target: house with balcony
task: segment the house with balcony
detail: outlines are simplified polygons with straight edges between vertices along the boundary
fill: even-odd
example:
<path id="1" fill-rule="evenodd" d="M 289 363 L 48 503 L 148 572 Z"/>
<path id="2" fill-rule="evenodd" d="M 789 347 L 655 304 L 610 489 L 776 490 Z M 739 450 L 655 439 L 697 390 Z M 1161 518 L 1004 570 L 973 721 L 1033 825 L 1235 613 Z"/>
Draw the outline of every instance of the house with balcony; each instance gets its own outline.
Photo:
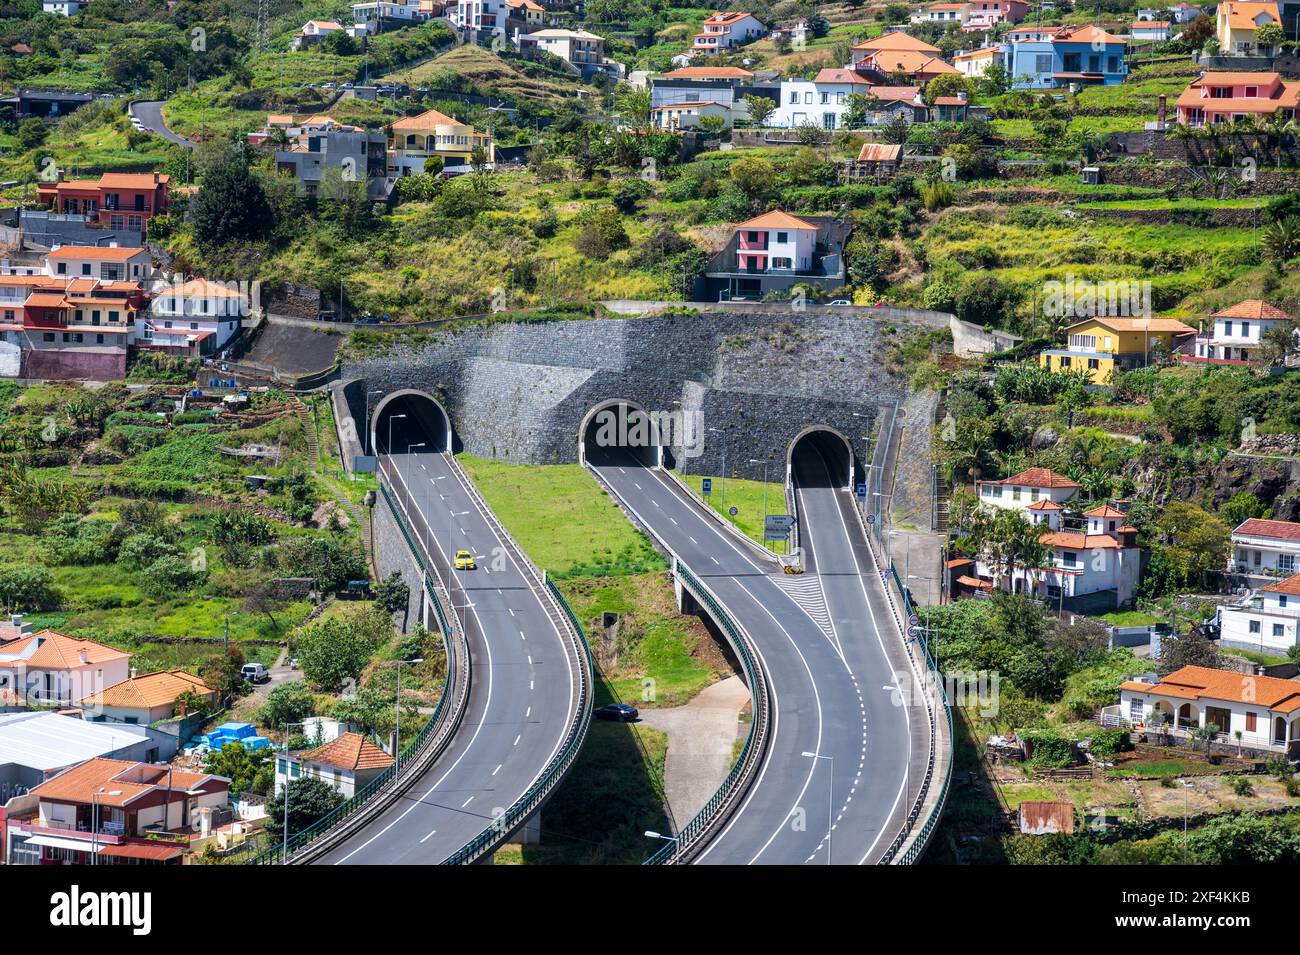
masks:
<path id="1" fill-rule="evenodd" d="M 1188 348 L 1196 330 L 1182 322 L 1172 318 L 1134 317 L 1091 317 L 1066 328 L 1067 344 L 1065 348 L 1046 349 L 1038 355 L 1040 366 L 1049 371 L 1083 371 L 1093 384 L 1105 384 L 1112 380 L 1113 374 L 1152 364 L 1159 354 L 1171 355 Z"/>
<path id="2" fill-rule="evenodd" d="M 695 35 L 691 52 L 696 55 L 709 55 L 724 52 L 754 41 L 765 35 L 766 29 L 763 23 L 750 13 L 738 12 L 716 12 L 705 19 L 702 24 L 702 32 Z"/>
<path id="3" fill-rule="evenodd" d="M 780 210 L 775 210 L 735 226 L 733 235 L 725 247 L 711 258 L 701 281 L 697 282 L 697 301 L 741 300 L 756 301 L 770 295 L 786 296 L 798 284 L 833 292 L 844 286 L 846 279 L 843 249 L 852 229 L 851 223 L 827 216 L 796 217 Z"/>
<path id="4" fill-rule="evenodd" d="M 153 217 L 166 211 L 169 199 L 170 176 L 158 173 L 105 173 L 96 180 L 64 180 L 60 171 L 58 181 L 38 183 L 37 199 L 55 215 L 76 218 L 88 229 L 110 230 L 125 238 L 127 233 L 139 236 L 147 235 L 148 225 Z"/>
<path id="5" fill-rule="evenodd" d="M 148 311 L 139 323 L 133 344 L 144 350 L 154 350 L 190 358 L 206 357 L 220 352 L 240 330 L 242 319 L 252 309 L 251 293 L 233 283 L 225 283 L 197 277 L 190 279 L 156 283 L 151 290 L 152 296 Z"/>
<path id="6" fill-rule="evenodd" d="M 1300 681 L 1197 666 L 1186 666 L 1160 679 L 1153 674 L 1121 683 L 1119 704 L 1103 709 L 1100 720 L 1103 725 L 1128 727 L 1156 734 L 1187 738 L 1206 726 L 1215 728 L 1215 742 L 1236 748 L 1243 747 L 1254 751 L 1284 753 L 1294 757 L 1300 737 Z"/>
<path id="7" fill-rule="evenodd" d="M 175 769 L 167 765 L 96 757 L 56 775 L 32 789 L 15 808 L 12 801 L 6 812 L 6 860 L 11 864 L 165 864 L 180 864 L 193 843 L 209 834 L 215 818 L 228 811 L 230 780 L 224 777 Z"/>
<path id="8" fill-rule="evenodd" d="M 506 0 L 458 0 L 448 10 L 450 22 L 475 42 L 494 35 L 508 37 L 506 22 L 509 17 L 509 11 Z"/>
<path id="9" fill-rule="evenodd" d="M 1297 643 L 1297 622 L 1300 618 L 1300 573 L 1259 587 L 1234 603 L 1220 605 L 1216 612 L 1220 635 L 1220 645 L 1256 650 L 1262 653 L 1285 656 Z"/>
<path id="10" fill-rule="evenodd" d="M 1003 40 L 1003 63 L 1015 89 L 1049 89 L 1073 86 L 1112 85 L 1122 83 L 1128 75 L 1126 56 L 1127 41 L 1090 24 L 1078 27 L 1032 28 L 1007 32 Z"/>
<path id="11" fill-rule="evenodd" d="M 316 198 L 335 171 L 341 183 L 364 183 L 368 199 L 378 202 L 388 201 L 395 178 L 388 177 L 387 146 L 388 138 L 386 133 L 341 124 L 326 115 L 304 119 L 297 128 L 290 130 L 292 141 L 289 147 L 275 151 L 275 167 L 277 172 L 293 177 L 298 183 L 301 192 L 309 198 Z"/>
<path id="12" fill-rule="evenodd" d="M 130 654 L 93 641 L 70 637 L 47 629 L 0 643 L 0 689 L 21 700 L 43 704 L 71 704 L 104 688 L 123 681 L 130 676 Z"/>
<path id="13" fill-rule="evenodd" d="M 721 104 L 707 101 L 677 103 L 651 108 L 651 121 L 656 128 L 667 131 L 698 129 L 702 127 L 701 121 L 704 117 L 715 116 L 721 119 L 725 127 L 730 127 L 733 122 L 732 112 Z"/>
<path id="14" fill-rule="evenodd" d="M 1029 4 L 1023 0 L 974 0 L 966 6 L 970 8 L 961 28 L 967 32 L 991 32 L 1001 25 L 1019 23 L 1028 15 Z"/>
<path id="15" fill-rule="evenodd" d="M 1247 364 L 1256 359 L 1265 335 L 1270 329 L 1283 328 L 1295 335 L 1295 322 L 1289 314 L 1261 300 L 1247 300 L 1211 315 L 1209 331 L 1203 325 L 1195 340 L 1194 354 L 1186 359 L 1219 364 Z"/>
<path id="16" fill-rule="evenodd" d="M 605 41 L 603 37 L 584 30 L 545 28 L 519 37 L 520 50 L 533 49 L 556 56 L 584 77 L 597 73 L 608 73 L 616 77 L 622 75 L 623 66 L 605 57 Z"/>
<path id="17" fill-rule="evenodd" d="M 351 7 L 354 26 L 347 31 L 357 39 L 382 32 L 414 26 L 427 21 L 430 16 L 421 10 L 419 2 L 392 2 L 392 0 L 370 0 L 370 2 L 354 3 Z"/>
<path id="18" fill-rule="evenodd" d="M 1176 102 L 1178 122 L 1186 126 L 1197 127 L 1226 123 L 1253 116 L 1261 120 L 1276 115 L 1293 119 L 1300 115 L 1300 81 L 1284 81 L 1278 72 L 1205 72 L 1184 90 Z"/>
<path id="19" fill-rule="evenodd" d="M 1063 511 L 1065 503 L 1073 499 L 1078 493 L 1080 485 L 1068 477 L 1048 468 L 1033 467 L 1003 479 L 980 480 L 976 482 L 976 494 L 981 505 L 992 508 L 1025 511 L 1027 517 L 1031 517 L 1031 509 L 1040 510 L 1042 504 L 1051 505 L 1056 512 Z M 1060 523 L 1053 523 L 1050 529 L 1057 529 Z"/>
<path id="20" fill-rule="evenodd" d="M 423 174 L 427 160 L 434 158 L 441 160 L 442 168 L 469 166 L 475 147 L 481 147 L 488 163 L 494 163 L 493 141 L 488 133 L 480 132 L 470 125 L 433 108 L 417 115 L 396 120 L 389 126 L 387 160 L 389 176 L 394 177 Z"/>
<path id="21" fill-rule="evenodd" d="M 312 777 L 322 780 L 350 798 L 393 765 L 395 758 L 367 737 L 354 732 L 345 732 L 325 744 L 297 754 L 277 756 L 276 788 L 277 792 L 290 781 L 302 777 Z"/>
<path id="22" fill-rule="evenodd" d="M 883 33 L 881 36 L 859 42 L 851 47 L 851 55 L 854 68 L 870 68 L 870 63 L 876 55 L 886 52 L 912 52 L 926 54 L 930 57 L 938 57 L 941 52 L 938 47 L 903 32 L 895 30 Z"/>
<path id="23" fill-rule="evenodd" d="M 923 7 L 921 11 L 912 18 L 914 22 L 932 23 L 943 26 L 964 24 L 970 17 L 973 4 L 969 3 L 952 3 L 947 2 L 931 4 Z"/>
<path id="24" fill-rule="evenodd" d="M 854 68 L 865 73 L 876 83 L 901 83 L 923 86 L 936 77 L 949 74 L 958 74 L 959 70 L 941 58 L 937 53 L 933 54 L 923 50 L 882 48 L 864 53 L 859 59 L 855 53 Z"/>
<path id="25" fill-rule="evenodd" d="M 1281 27 L 1283 22 L 1278 3 L 1271 0 L 1264 2 L 1246 2 L 1242 0 L 1224 0 L 1218 4 L 1216 16 L 1216 33 L 1220 56 L 1270 56 L 1275 52 L 1269 45 L 1261 45 L 1256 37 L 1259 27 L 1272 23 Z"/>
<path id="26" fill-rule="evenodd" d="M 1264 584 L 1280 578 L 1286 578 L 1300 571 L 1300 523 L 1251 517 L 1234 528 L 1230 539 L 1231 551 L 1227 570 L 1228 574 L 1245 576 L 1250 583 Z"/>

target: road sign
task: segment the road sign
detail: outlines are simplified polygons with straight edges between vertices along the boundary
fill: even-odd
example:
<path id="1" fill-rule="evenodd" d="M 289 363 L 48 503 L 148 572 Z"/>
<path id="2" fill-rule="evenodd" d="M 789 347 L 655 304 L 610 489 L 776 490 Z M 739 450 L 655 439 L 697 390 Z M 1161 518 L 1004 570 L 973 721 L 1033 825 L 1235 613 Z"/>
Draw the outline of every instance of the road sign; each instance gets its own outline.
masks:
<path id="1" fill-rule="evenodd" d="M 791 515 L 767 515 L 765 523 L 767 528 L 771 529 L 776 528 L 788 528 L 792 526 L 796 523 L 795 517 Z"/>
<path id="2" fill-rule="evenodd" d="M 359 473 L 376 473 L 378 470 L 378 460 L 377 456 L 357 455 L 354 458 L 354 472 Z"/>
<path id="3" fill-rule="evenodd" d="M 867 491 L 866 484 L 861 482 L 856 484 L 855 493 L 859 501 L 865 500 Z"/>
<path id="4" fill-rule="evenodd" d="M 735 506 L 731 506 L 728 510 L 730 516 L 735 517 L 738 513 L 738 508 Z"/>
<path id="5" fill-rule="evenodd" d="M 909 625 L 913 627 L 917 627 L 920 621 L 918 616 L 914 614 L 909 616 Z"/>
<path id="6" fill-rule="evenodd" d="M 711 478 L 706 477 L 702 479 L 702 494 L 706 497 L 711 495 Z"/>
<path id="7" fill-rule="evenodd" d="M 868 525 L 874 524 L 875 520 L 875 515 L 868 514 L 865 519 Z"/>
<path id="8" fill-rule="evenodd" d="M 912 637 L 918 637 L 921 631 L 919 627 L 915 626 L 911 626 L 909 629 L 909 635 Z"/>
<path id="9" fill-rule="evenodd" d="M 789 539 L 789 532 L 788 528 L 770 527 L 765 528 L 764 536 L 764 540 L 769 541 L 784 541 Z"/>

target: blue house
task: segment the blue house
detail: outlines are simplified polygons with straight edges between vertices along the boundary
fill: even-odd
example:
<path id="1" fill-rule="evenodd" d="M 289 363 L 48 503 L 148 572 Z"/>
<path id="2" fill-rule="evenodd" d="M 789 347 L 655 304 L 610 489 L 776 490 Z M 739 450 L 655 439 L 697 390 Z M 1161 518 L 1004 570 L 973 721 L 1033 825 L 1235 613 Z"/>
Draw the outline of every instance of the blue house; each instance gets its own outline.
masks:
<path id="1" fill-rule="evenodd" d="M 1003 45 L 1003 63 L 1015 89 L 1047 89 L 1079 85 L 1110 85 L 1122 83 L 1127 75 L 1126 41 L 1091 25 L 1079 27 L 1022 28 L 1009 32 Z"/>

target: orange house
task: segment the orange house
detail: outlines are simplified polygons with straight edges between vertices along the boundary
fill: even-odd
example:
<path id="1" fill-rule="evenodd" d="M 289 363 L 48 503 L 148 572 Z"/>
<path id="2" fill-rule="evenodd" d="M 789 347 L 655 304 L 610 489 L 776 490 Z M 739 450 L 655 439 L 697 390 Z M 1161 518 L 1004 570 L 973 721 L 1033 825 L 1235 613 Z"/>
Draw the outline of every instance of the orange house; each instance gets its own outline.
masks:
<path id="1" fill-rule="evenodd" d="M 59 181 L 38 184 L 38 198 L 57 214 L 81 215 L 105 228 L 146 232 L 150 218 L 167 210 L 171 176 L 158 173 L 105 173 L 97 180 L 63 180 L 61 173 Z"/>

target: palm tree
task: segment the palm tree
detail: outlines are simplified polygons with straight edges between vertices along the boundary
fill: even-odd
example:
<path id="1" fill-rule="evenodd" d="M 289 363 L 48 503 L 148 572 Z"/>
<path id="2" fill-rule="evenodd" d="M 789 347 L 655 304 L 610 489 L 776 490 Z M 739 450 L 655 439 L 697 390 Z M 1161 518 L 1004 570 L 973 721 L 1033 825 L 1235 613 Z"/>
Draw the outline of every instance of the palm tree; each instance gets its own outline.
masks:
<path id="1" fill-rule="evenodd" d="M 1267 257 L 1273 261 L 1276 266 L 1280 267 L 1300 254 L 1300 216 L 1289 215 L 1272 223 L 1263 230 L 1261 237 L 1262 246 Z"/>

